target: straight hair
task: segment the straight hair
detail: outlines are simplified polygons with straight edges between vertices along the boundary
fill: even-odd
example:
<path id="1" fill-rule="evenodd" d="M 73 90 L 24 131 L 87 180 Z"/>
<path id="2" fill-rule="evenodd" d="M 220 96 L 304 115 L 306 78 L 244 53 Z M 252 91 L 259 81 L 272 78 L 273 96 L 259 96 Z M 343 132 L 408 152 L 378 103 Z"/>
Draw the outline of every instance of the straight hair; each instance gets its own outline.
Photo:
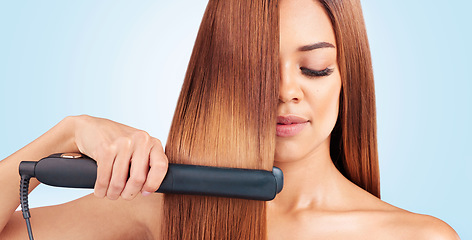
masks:
<path id="1" fill-rule="evenodd" d="M 337 56 L 342 85 L 338 118 L 337 122 L 332 132 L 330 146 L 331 158 L 340 172 L 351 181 L 380 199 L 380 184 L 376 129 L 376 114 L 374 80 L 370 50 L 362 10 L 360 0 L 319 0 L 330 18 L 334 31 L 337 44 Z"/>
<path id="2" fill-rule="evenodd" d="M 275 148 L 276 113 L 278 97 L 279 69 L 278 71 L 279 31 L 277 1 L 267 0 L 242 0 L 238 1 L 210 0 L 207 6 L 200 26 L 177 104 L 165 149 L 170 163 L 174 163 L 271 170 L 273 163 Z M 205 196 L 195 196 L 175 194 L 166 194 L 164 198 L 164 223 L 162 239 L 266 239 L 266 206 L 264 202 L 258 201 Z"/>
<path id="3" fill-rule="evenodd" d="M 280 74 L 278 68 L 279 33 L 277 1 L 264 0 L 258 1 L 245 0 L 237 1 L 210 0 L 208 4 L 200 27 L 177 105 L 166 146 L 166 154 L 170 162 L 216 166 L 250 168 L 271 170 L 274 154 L 277 98 Z M 319 0 L 330 18 L 336 36 L 338 61 L 342 84 L 338 119 L 331 134 L 330 151 L 332 160 L 340 172 L 354 183 L 379 198 L 380 190 L 376 127 L 375 97 L 371 56 L 360 2 L 356 0 Z M 189 196 L 166 193 L 164 201 L 164 218 L 163 239 L 267 239 L 265 203 L 256 201 L 202 196 Z"/>

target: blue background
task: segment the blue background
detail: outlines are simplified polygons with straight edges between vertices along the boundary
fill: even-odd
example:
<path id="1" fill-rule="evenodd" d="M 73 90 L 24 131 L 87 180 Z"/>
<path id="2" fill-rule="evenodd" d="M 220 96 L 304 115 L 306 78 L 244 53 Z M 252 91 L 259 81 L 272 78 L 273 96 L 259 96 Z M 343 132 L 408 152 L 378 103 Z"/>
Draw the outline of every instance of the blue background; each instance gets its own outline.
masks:
<path id="1" fill-rule="evenodd" d="M 0 1 L 0 138 L 0 159 L 5 158 L 41 135 L 68 115 L 86 114 L 106 118 L 145 130 L 165 143 L 176 103 L 198 29 L 207 1 L 59 1 L 45 0 L 41 1 Z M 447 4 L 443 1 L 409 1 L 405 0 L 387 1 L 365 0 L 362 2 L 372 53 L 376 86 L 378 117 L 378 136 L 381 176 L 382 200 L 410 211 L 436 216 L 450 224 L 463 239 L 472 239 L 471 173 L 470 137 L 472 133 L 472 78 L 470 74 L 470 63 L 472 35 L 470 29 L 472 4 L 466 0 Z M 62 203 L 87 194 L 91 190 L 72 190 L 40 186 L 30 195 L 31 207 Z"/>

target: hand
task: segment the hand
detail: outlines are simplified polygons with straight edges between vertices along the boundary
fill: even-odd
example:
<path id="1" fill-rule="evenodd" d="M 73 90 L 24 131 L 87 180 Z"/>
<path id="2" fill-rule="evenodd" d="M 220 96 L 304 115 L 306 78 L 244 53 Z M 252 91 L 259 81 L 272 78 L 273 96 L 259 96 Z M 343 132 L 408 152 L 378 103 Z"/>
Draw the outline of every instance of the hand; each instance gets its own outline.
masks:
<path id="1" fill-rule="evenodd" d="M 76 120 L 75 137 L 75 142 L 80 152 L 96 160 L 98 165 L 97 174 L 97 179 L 95 184 L 94 193 L 97 197 L 105 197 L 114 200 L 121 196 L 124 199 L 131 200 L 140 192 L 145 196 L 156 191 L 159 187 L 167 171 L 168 164 L 168 160 L 165 154 L 160 140 L 150 136 L 147 132 L 140 130 L 106 119 L 94 117 L 86 115 L 74 116 Z M 128 172 L 130 176 L 128 180 Z"/>

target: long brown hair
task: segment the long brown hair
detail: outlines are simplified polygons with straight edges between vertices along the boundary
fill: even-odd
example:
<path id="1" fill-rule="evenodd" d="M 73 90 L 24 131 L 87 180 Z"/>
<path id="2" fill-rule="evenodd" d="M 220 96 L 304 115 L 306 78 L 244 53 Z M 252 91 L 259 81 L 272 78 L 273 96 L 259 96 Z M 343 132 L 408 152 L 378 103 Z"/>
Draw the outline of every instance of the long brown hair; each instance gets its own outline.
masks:
<path id="1" fill-rule="evenodd" d="M 256 1 L 250 0 L 233 1 L 209 0 L 197 37 L 176 109 L 166 146 L 166 153 L 170 162 L 217 166 L 271 169 L 275 144 L 275 123 L 279 76 L 278 63 L 279 38 L 277 1 L 265 0 Z M 338 120 L 331 136 L 331 156 L 336 166 L 347 178 L 376 196 L 380 198 L 376 133 L 375 98 L 370 52 L 360 4 L 358 0 L 320 0 L 331 20 L 336 35 L 338 60 L 342 82 Z M 166 194 L 164 204 L 164 225 L 162 239 L 266 239 L 265 203 L 255 201 L 223 198 Z"/>
<path id="2" fill-rule="evenodd" d="M 205 11 L 190 60 L 174 116 L 166 146 L 166 154 L 171 163 L 177 163 L 271 170 L 273 162 L 275 149 L 275 133 L 279 75 L 278 70 L 279 33 L 277 1 L 267 0 L 242 0 L 238 1 L 210 0 Z M 257 201 L 203 196 L 189 196 L 174 194 L 166 194 L 164 200 L 164 226 L 162 234 L 163 239 L 266 239 L 266 218 L 265 203 Z"/>
<path id="3" fill-rule="evenodd" d="M 319 0 L 324 7 L 331 21 L 335 34 L 337 45 L 338 64 L 341 76 L 342 86 L 338 119 L 331 135 L 330 149 L 332 160 L 343 175 L 359 186 L 376 196 L 380 198 L 380 187 L 376 127 L 376 112 L 373 71 L 369 45 L 361 7 L 360 0 Z"/>

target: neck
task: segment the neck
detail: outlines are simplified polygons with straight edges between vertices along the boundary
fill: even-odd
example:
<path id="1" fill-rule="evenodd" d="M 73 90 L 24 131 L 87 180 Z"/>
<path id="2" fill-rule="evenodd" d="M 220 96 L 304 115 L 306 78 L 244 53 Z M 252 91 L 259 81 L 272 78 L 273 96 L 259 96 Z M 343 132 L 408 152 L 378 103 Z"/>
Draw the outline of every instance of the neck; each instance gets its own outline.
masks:
<path id="1" fill-rule="evenodd" d="M 348 181 L 336 168 L 331 159 L 329 149 L 329 140 L 328 140 L 311 153 L 300 160 L 288 162 L 274 162 L 274 165 L 280 168 L 284 174 L 284 185 L 283 189 L 274 200 L 270 202 L 270 206 L 273 206 L 282 211 L 295 211 L 309 208 L 314 209 L 332 209 L 340 205 L 343 198 L 342 192 Z"/>

